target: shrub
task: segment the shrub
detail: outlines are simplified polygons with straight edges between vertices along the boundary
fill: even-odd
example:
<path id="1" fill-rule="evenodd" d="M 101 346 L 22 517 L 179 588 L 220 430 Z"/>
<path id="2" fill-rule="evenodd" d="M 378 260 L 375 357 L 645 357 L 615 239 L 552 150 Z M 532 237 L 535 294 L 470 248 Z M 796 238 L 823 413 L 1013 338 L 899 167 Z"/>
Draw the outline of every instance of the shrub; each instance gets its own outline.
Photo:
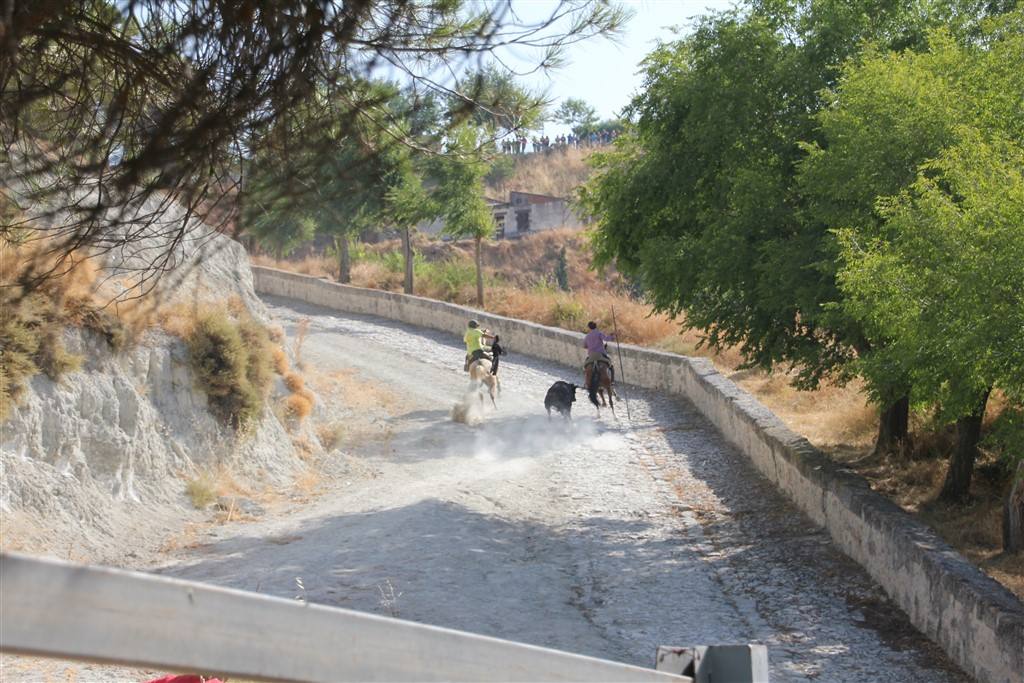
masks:
<path id="1" fill-rule="evenodd" d="M 295 393 L 301 392 L 304 388 L 304 380 L 302 376 L 294 372 L 289 372 L 283 376 L 284 383 L 290 392 Z"/>
<path id="2" fill-rule="evenodd" d="M 581 303 L 573 299 L 564 299 L 560 298 L 553 303 L 551 314 L 556 325 L 560 327 L 572 329 L 579 327 L 585 322 L 586 316 L 586 311 Z"/>
<path id="3" fill-rule="evenodd" d="M 436 299 L 452 300 L 457 298 L 466 290 L 475 286 L 475 268 L 472 262 L 461 259 L 447 259 L 439 262 L 424 262 L 419 266 L 417 274 L 421 291 L 432 293 Z"/>
<path id="4" fill-rule="evenodd" d="M 64 323 L 59 305 L 51 295 L 38 291 L 17 301 L 8 291 L 0 300 L 0 420 L 7 418 L 23 395 L 32 376 L 42 372 L 55 381 L 59 379 L 66 373 L 80 368 L 82 357 L 66 352 L 62 338 Z"/>
<path id="5" fill-rule="evenodd" d="M 264 362 L 259 358 L 260 350 L 247 348 L 240 327 L 223 313 L 212 312 L 199 316 L 187 341 L 191 366 L 199 384 L 206 394 L 212 412 L 236 429 L 258 418 L 262 411 L 265 392 L 259 384 L 254 385 L 252 380 L 264 381 L 264 371 L 261 367 L 250 371 L 250 365 L 265 362 L 269 368 L 269 352 Z M 269 388 L 269 372 L 265 377 Z"/>
<path id="6" fill-rule="evenodd" d="M 209 473 L 201 473 L 196 477 L 187 481 L 185 491 L 193 506 L 197 509 L 204 509 L 217 500 L 216 483 L 213 478 Z"/>
<path id="7" fill-rule="evenodd" d="M 285 375 L 289 370 L 289 364 L 286 352 L 279 346 L 273 349 L 272 354 L 273 361 L 275 372 L 279 375 Z"/>
<path id="8" fill-rule="evenodd" d="M 300 422 L 311 414 L 313 406 L 312 396 L 308 391 L 304 390 L 300 393 L 294 393 L 289 395 L 285 400 L 285 405 L 288 416 L 300 421 Z"/>
<path id="9" fill-rule="evenodd" d="M 267 329 L 245 313 L 238 323 L 239 333 L 248 355 L 247 378 L 254 389 L 264 398 L 269 391 L 273 380 L 275 363 L 273 353 L 274 349 Z"/>
<path id="10" fill-rule="evenodd" d="M 38 339 L 29 326 L 16 313 L 16 309 L 6 304 L 0 307 L 0 420 L 7 418 L 24 393 L 29 379 L 39 371 L 34 359 L 38 346 Z"/>
<path id="11" fill-rule="evenodd" d="M 131 334 L 128 326 L 116 315 L 106 308 L 95 305 L 90 298 L 80 297 L 73 297 L 64 302 L 65 317 L 67 322 L 93 331 L 101 335 L 114 352 L 123 351 L 128 345 L 131 339 Z"/>

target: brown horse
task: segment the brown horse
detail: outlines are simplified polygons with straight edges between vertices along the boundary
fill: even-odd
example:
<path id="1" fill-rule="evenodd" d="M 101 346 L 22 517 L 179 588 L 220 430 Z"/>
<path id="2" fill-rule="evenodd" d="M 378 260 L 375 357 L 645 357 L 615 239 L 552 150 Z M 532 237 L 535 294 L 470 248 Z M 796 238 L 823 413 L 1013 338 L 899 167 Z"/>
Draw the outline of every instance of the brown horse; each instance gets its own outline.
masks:
<path id="1" fill-rule="evenodd" d="M 611 408 L 614 414 L 614 397 L 618 397 L 614 391 L 612 371 L 609 364 L 602 362 L 596 362 L 585 366 L 584 377 L 590 401 L 599 409 L 603 406 Z"/>

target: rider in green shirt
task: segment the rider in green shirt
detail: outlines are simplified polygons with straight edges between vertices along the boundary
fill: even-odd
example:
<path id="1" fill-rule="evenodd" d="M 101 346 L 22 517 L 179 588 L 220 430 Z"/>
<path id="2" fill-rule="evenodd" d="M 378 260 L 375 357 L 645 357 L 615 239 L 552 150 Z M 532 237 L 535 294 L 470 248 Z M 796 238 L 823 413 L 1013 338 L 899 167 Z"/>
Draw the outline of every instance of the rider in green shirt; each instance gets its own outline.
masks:
<path id="1" fill-rule="evenodd" d="M 495 337 L 479 327 L 479 323 L 475 320 L 470 320 L 464 338 L 467 350 L 464 370 L 468 371 L 471 363 L 475 361 L 484 359 L 491 360 L 491 356 L 486 353 L 484 342 L 494 340 Z"/>

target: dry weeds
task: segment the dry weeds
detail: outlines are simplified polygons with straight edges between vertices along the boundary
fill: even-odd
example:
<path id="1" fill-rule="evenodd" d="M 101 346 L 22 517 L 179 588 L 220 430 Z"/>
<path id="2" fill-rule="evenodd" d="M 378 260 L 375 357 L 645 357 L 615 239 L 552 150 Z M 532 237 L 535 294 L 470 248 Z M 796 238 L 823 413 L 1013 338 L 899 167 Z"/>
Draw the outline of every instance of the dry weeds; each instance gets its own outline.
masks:
<path id="1" fill-rule="evenodd" d="M 562 152 L 553 152 L 544 155 L 532 154 L 515 157 L 515 167 L 511 176 L 502 186 L 492 185 L 487 187 L 488 196 L 505 197 L 508 190 L 517 190 L 563 197 L 572 197 L 578 187 L 590 177 L 591 169 L 585 161 L 593 150 L 587 149 L 569 149 Z"/>

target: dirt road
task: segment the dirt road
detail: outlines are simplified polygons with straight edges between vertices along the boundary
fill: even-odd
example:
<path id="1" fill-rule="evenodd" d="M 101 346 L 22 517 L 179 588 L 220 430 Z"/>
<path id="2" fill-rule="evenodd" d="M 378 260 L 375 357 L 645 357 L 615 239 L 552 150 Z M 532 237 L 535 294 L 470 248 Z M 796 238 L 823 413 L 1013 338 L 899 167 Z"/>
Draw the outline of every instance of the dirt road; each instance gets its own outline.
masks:
<path id="1" fill-rule="evenodd" d="M 963 681 L 941 652 L 916 631 L 859 567 L 840 554 L 825 536 L 763 481 L 691 406 L 675 397 L 630 390 L 632 422 L 605 412 L 598 418 L 581 392 L 572 424 L 545 418 L 542 402 L 545 390 L 556 379 L 574 380 L 571 370 L 519 355 L 515 339 L 507 339 L 499 407 L 474 428 L 450 421 L 449 412 L 466 387 L 459 339 L 376 319 L 344 316 L 293 302 L 269 300 L 273 313 L 293 338 L 299 320 L 311 320 L 301 355 L 328 401 L 333 377 L 339 402 L 349 408 L 349 443 L 364 464 L 311 506 L 284 518 L 218 528 L 218 537 L 162 571 L 177 576 L 385 614 L 649 666 L 657 645 L 763 642 L 769 646 L 774 681 Z"/>
<path id="2" fill-rule="evenodd" d="M 766 643 L 774 681 L 965 681 L 940 650 L 918 633 L 864 572 L 835 549 L 827 536 L 777 494 L 692 407 L 677 397 L 630 389 L 631 420 L 594 411 L 581 391 L 572 424 L 545 418 L 542 396 L 555 379 L 574 380 L 572 370 L 520 356 L 515 339 L 502 339 L 511 354 L 503 363 L 500 405 L 474 427 L 453 422 L 448 414 L 465 389 L 460 339 L 377 319 L 352 317 L 284 300 L 266 301 L 293 343 L 300 320 L 310 320 L 301 352 L 308 377 L 337 419 L 342 476 L 324 478 L 325 493 L 308 503 L 270 512 L 261 520 L 215 526 L 156 572 L 307 601 L 385 614 L 647 666 L 659 644 Z M 86 669 L 77 680 L 113 677 L 110 669 Z"/>

